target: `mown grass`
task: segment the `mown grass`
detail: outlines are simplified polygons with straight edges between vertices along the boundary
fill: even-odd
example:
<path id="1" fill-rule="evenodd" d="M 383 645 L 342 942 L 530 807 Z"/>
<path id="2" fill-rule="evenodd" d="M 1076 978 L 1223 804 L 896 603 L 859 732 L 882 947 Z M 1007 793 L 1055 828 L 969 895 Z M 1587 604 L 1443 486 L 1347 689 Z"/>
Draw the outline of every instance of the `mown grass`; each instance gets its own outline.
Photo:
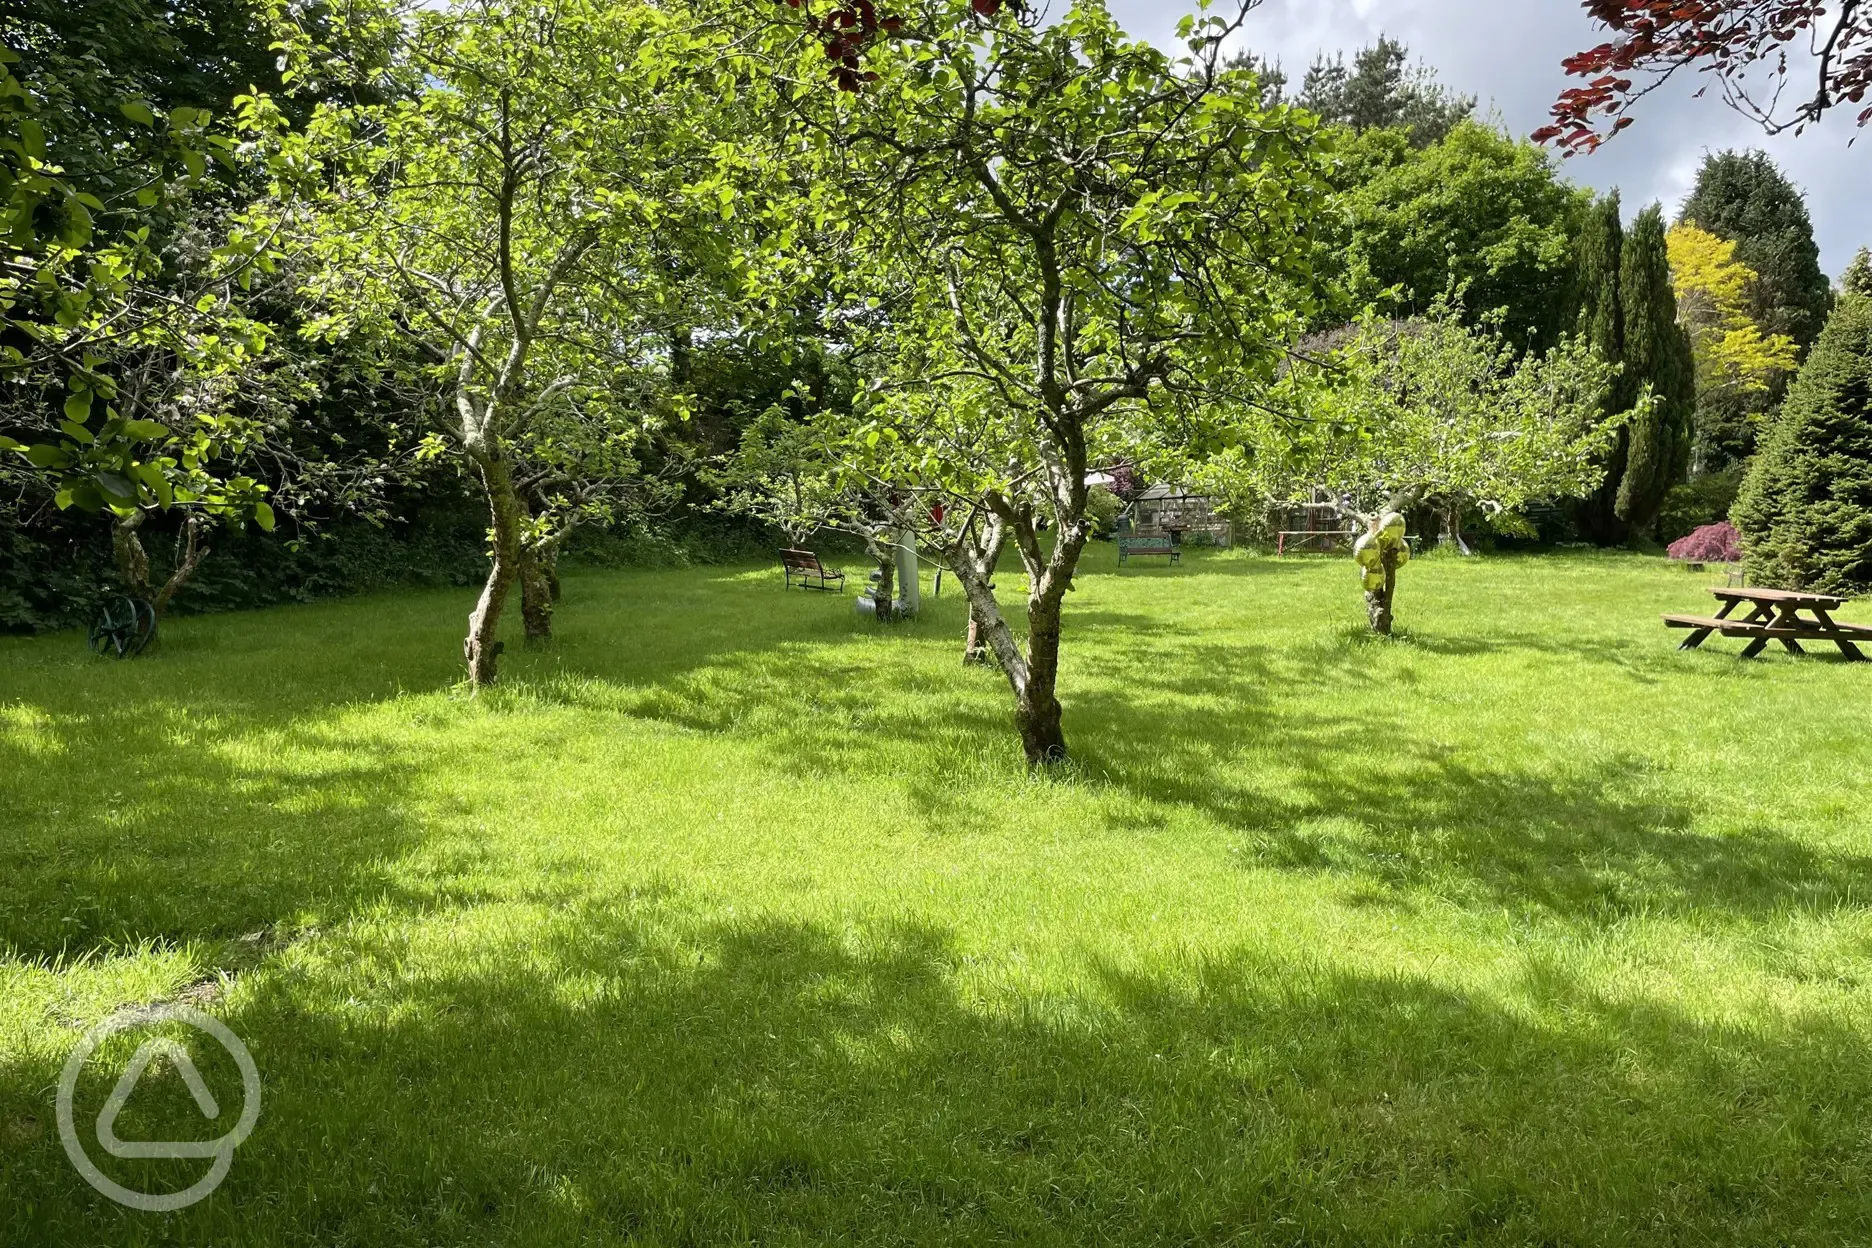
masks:
<path id="1" fill-rule="evenodd" d="M 463 593 L 408 594 L 174 622 L 156 655 L 128 664 L 86 659 L 71 634 L 0 645 L 0 1244 L 1383 1244 L 1836 1244 L 1872 1238 L 1872 834 L 1865 713 L 1872 671 L 1822 658 L 1737 661 L 1734 642 L 1680 655 L 1657 613 L 1702 608 L 1704 582 L 1652 559 L 1594 556 L 1421 561 L 1405 571 L 1398 642 L 1364 641 L 1356 582 L 1343 562 L 1216 556 L 1118 574 L 1104 547 L 1069 604 L 1064 692 L 1076 768 L 1055 782 L 1024 776 L 998 675 L 957 664 L 962 604 L 948 594 L 916 623 L 880 631 L 838 598 L 782 593 L 772 570 L 589 574 L 570 579 L 553 649 L 508 652 L 504 688 L 474 701 L 455 688 Z M 53 1121 L 53 1085 L 81 1030 L 123 1004 L 180 998 L 203 1001 L 251 1046 L 265 1080 L 263 1117 L 217 1194 L 179 1215 L 127 1212 L 91 1191 L 66 1161 Z M 170 1071 L 125 1113 L 124 1138 L 212 1135 Z M 110 1161 L 106 1171 L 151 1188 L 186 1186 L 205 1163 Z M 78 1093 L 86 1124 L 116 1077 L 98 1060 Z"/>

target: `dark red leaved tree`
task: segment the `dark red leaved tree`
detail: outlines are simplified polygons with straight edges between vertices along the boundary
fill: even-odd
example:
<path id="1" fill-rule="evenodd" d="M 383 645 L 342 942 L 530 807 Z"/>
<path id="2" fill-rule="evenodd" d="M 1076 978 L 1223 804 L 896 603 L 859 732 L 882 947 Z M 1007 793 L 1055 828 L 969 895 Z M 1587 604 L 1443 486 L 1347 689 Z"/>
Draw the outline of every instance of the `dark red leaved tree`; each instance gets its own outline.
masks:
<path id="1" fill-rule="evenodd" d="M 1669 545 L 1666 551 L 1672 560 L 1739 563 L 1742 557 L 1739 532 L 1727 520 L 1696 529 L 1690 534 Z"/>
<path id="2" fill-rule="evenodd" d="M 906 21 L 900 16 L 880 14 L 873 0 L 829 0 L 821 5 L 809 0 L 780 0 L 787 7 L 797 11 L 804 17 L 808 34 L 822 41 L 832 79 L 841 90 L 856 93 L 865 83 L 877 81 L 878 73 L 864 68 L 864 55 L 875 40 L 903 35 Z M 981 18 L 994 18 L 1003 7 L 1003 0 L 970 0 L 971 10 Z M 1013 9 L 1019 13 L 1023 6 L 1016 0 Z"/>
<path id="3" fill-rule="evenodd" d="M 1712 75 L 1728 103 L 1773 133 L 1802 129 L 1836 108 L 1864 105 L 1872 89 L 1872 0 L 1584 0 L 1590 15 L 1616 35 L 1611 41 L 1564 60 L 1565 72 L 1588 82 L 1563 92 L 1553 107 L 1554 123 L 1534 133 L 1536 142 L 1555 142 L 1570 155 L 1596 149 L 1604 140 L 1633 123 L 1629 107 L 1685 68 Z M 1857 113 L 1860 126 L 1872 121 L 1872 106 Z M 1797 91 L 1795 103 L 1782 99 L 1790 85 Z"/>

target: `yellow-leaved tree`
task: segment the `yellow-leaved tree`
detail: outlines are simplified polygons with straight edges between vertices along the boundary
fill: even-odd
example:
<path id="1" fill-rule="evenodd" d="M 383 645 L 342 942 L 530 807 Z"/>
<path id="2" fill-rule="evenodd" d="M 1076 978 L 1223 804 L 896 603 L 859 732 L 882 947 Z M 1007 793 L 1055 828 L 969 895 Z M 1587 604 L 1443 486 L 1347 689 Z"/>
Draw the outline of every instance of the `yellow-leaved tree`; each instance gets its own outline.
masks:
<path id="1" fill-rule="evenodd" d="M 1676 293 L 1679 319 L 1692 340 L 1698 393 L 1728 392 L 1757 393 L 1768 391 L 1777 373 L 1793 372 L 1798 362 L 1798 349 L 1792 338 L 1781 334 L 1766 335 L 1747 313 L 1746 291 L 1758 275 L 1735 257 L 1736 243 L 1693 225 L 1681 224 L 1667 234 L 1669 261 Z"/>

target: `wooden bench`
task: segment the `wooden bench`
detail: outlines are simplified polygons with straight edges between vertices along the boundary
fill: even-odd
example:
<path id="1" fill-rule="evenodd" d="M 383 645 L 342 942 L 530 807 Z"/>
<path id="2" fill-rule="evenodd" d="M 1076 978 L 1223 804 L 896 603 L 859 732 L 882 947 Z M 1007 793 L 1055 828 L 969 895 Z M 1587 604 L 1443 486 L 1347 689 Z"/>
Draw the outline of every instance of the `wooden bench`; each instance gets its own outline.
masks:
<path id="1" fill-rule="evenodd" d="M 826 568 L 814 552 L 797 549 L 784 549 L 779 552 L 783 566 L 784 588 L 789 588 L 797 581 L 802 589 L 835 590 L 843 593 L 845 574 L 842 570 Z"/>
<path id="2" fill-rule="evenodd" d="M 1180 563 L 1181 550 L 1169 536 L 1144 536 L 1124 534 L 1117 538 L 1120 565 L 1125 564 L 1130 556 L 1167 556 L 1172 565 Z"/>

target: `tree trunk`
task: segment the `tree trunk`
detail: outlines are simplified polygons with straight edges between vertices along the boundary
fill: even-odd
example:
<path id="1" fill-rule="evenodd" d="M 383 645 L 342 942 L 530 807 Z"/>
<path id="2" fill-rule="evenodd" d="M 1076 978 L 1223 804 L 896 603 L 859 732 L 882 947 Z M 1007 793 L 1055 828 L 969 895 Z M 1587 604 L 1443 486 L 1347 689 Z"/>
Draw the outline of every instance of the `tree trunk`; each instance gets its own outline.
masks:
<path id="1" fill-rule="evenodd" d="M 188 513 L 178 536 L 175 566 L 160 589 L 153 588 L 150 581 L 150 560 L 139 535 L 148 514 L 139 510 L 126 517 L 114 516 L 112 527 L 113 553 L 122 582 L 130 596 L 150 602 L 155 617 L 162 618 L 178 592 L 190 582 L 210 552 L 203 541 L 213 522 L 201 513 Z"/>
<path id="2" fill-rule="evenodd" d="M 1063 604 L 1090 530 L 1082 514 L 1060 524 L 1050 556 L 1042 563 L 1036 534 L 1026 525 L 1016 525 L 1015 535 L 1030 575 L 1027 652 L 1021 681 L 1016 685 L 1016 721 L 1030 770 L 1051 767 L 1068 761 L 1068 751 L 1062 725 L 1063 711 L 1056 694 Z"/>
<path id="3" fill-rule="evenodd" d="M 895 550 L 889 546 L 880 546 L 874 542 L 871 549 L 878 568 L 878 576 L 873 592 L 876 619 L 883 624 L 893 622 L 895 618 L 894 604 L 895 594 Z"/>
<path id="4" fill-rule="evenodd" d="M 1062 708 L 1056 696 L 1060 631 L 1059 606 L 1036 602 L 1029 608 L 1029 632 L 1026 679 L 1016 693 L 1015 720 L 1029 767 L 1034 769 L 1051 766 L 1066 761 L 1068 754 L 1062 723 Z"/>
<path id="5" fill-rule="evenodd" d="M 482 593 L 470 617 L 464 652 L 472 684 L 477 690 L 496 681 L 498 660 L 502 645 L 497 639 L 498 626 L 512 585 L 519 573 L 522 551 L 523 513 L 508 464 L 498 448 L 469 449 L 479 471 L 490 508 L 492 565 Z"/>
<path id="6" fill-rule="evenodd" d="M 146 518 L 146 512 L 138 510 L 127 516 L 112 515 L 112 539 L 113 553 L 122 583 L 132 597 L 146 599 L 151 598 L 149 558 L 138 533 Z"/>
<path id="7" fill-rule="evenodd" d="M 176 593 L 190 581 L 210 552 L 203 541 L 211 525 L 209 518 L 198 513 L 190 513 L 184 521 L 182 534 L 178 538 L 178 544 L 182 549 L 170 576 L 151 601 L 154 615 L 159 618 L 163 616 Z"/>
<path id="8" fill-rule="evenodd" d="M 1382 566 L 1384 582 L 1381 590 L 1367 591 L 1366 596 L 1370 626 L 1373 633 L 1384 636 L 1392 636 L 1394 622 L 1393 607 L 1396 581 L 1395 577 L 1397 564 L 1395 550 L 1385 550 L 1382 556 Z"/>
<path id="9" fill-rule="evenodd" d="M 1463 537 L 1461 529 L 1461 513 L 1460 504 L 1449 504 L 1444 508 L 1443 519 L 1444 534 L 1440 541 L 1447 541 L 1460 555 L 1468 556 L 1474 553 Z"/>
<path id="10" fill-rule="evenodd" d="M 969 615 L 963 660 L 964 664 L 986 664 L 989 654 L 983 618 L 971 598 L 969 602 Z M 980 566 L 985 570 L 986 588 L 991 594 L 994 588 L 993 579 L 1005 546 L 1007 530 L 1004 526 L 997 525 L 987 534 L 988 544 L 980 553 Z"/>
<path id="11" fill-rule="evenodd" d="M 548 561 L 552 558 L 550 552 L 523 547 L 519 557 L 518 574 L 522 597 L 522 613 L 526 645 L 539 645 L 552 641 L 552 618 L 556 596 L 556 578 Z"/>
<path id="12" fill-rule="evenodd" d="M 1006 528 L 1021 527 L 1016 537 L 1029 573 L 1028 640 L 1025 654 L 1017 646 L 993 594 L 986 552 L 964 537 L 954 561 L 957 577 L 969 596 L 974 636 L 994 650 L 1015 699 L 1015 721 L 1029 768 L 1038 771 L 1067 761 L 1068 753 L 1062 725 L 1063 711 L 1056 695 L 1062 604 L 1090 529 L 1082 516 L 1061 528 L 1050 558 L 1042 559 L 1037 535 L 1028 517 L 1007 518 Z M 1000 542 L 989 536 L 991 548 L 998 549 Z"/>

